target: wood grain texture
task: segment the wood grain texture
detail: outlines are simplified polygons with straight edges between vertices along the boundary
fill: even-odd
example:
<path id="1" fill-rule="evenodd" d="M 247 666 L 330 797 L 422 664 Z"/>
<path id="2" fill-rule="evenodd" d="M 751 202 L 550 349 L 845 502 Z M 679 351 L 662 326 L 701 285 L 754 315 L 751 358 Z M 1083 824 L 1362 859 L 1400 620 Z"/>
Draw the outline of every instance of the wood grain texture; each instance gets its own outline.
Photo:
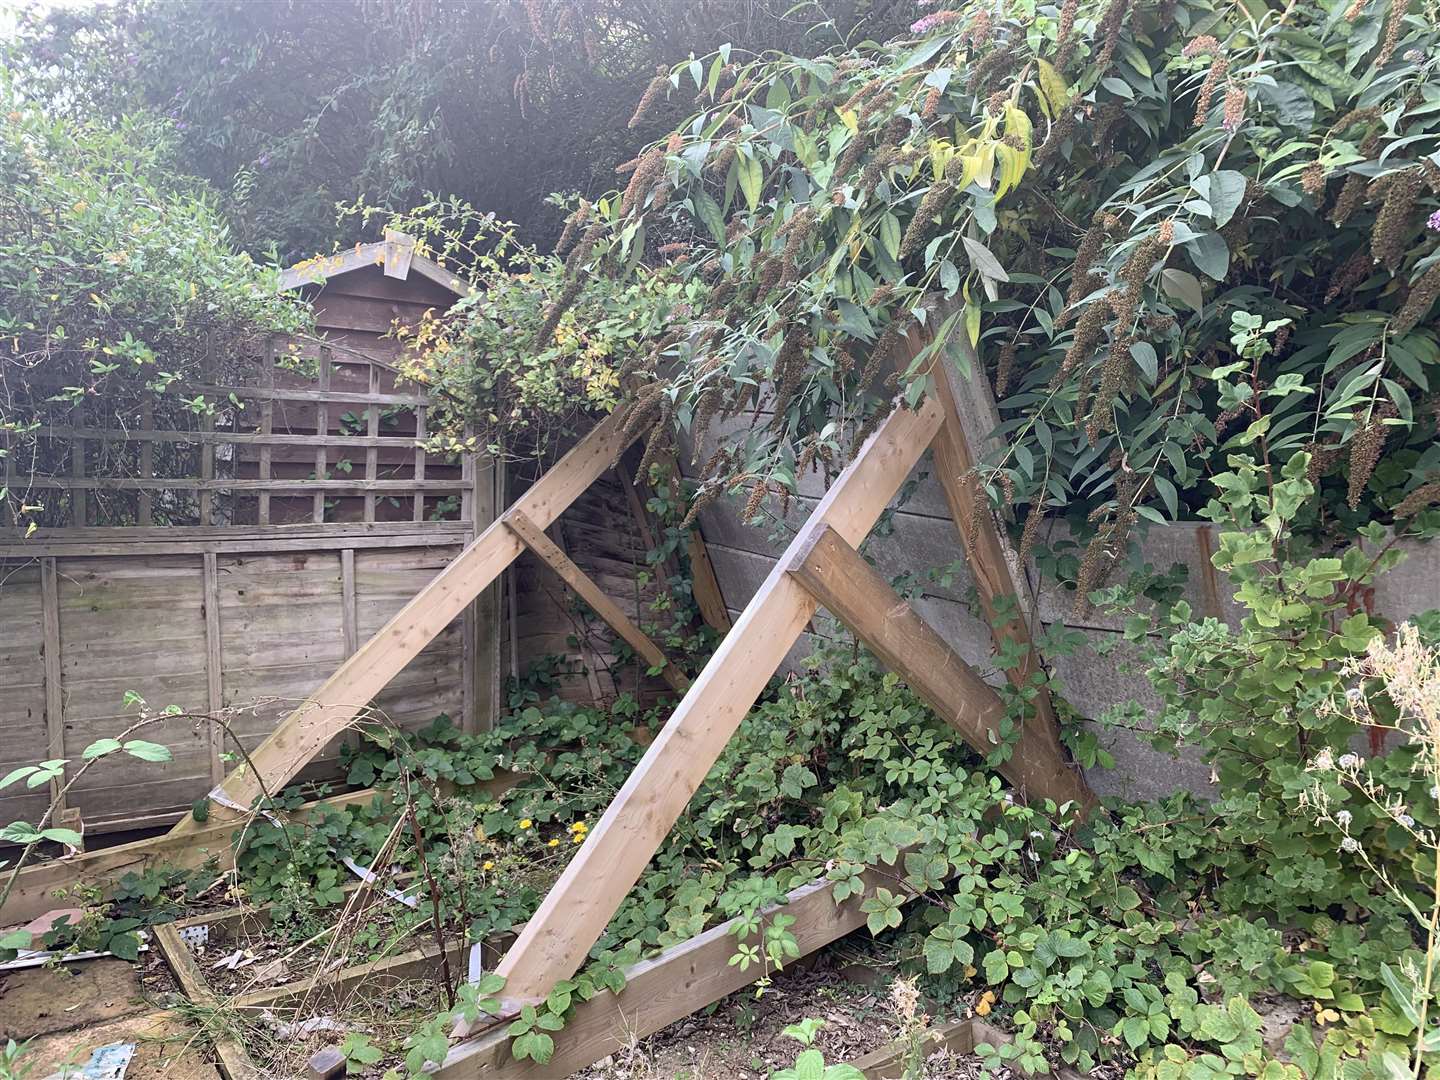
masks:
<path id="1" fill-rule="evenodd" d="M 728 961 L 738 950 L 733 921 L 721 924 L 632 967 L 626 973 L 626 987 L 619 993 L 604 992 L 587 1001 L 578 1001 L 564 1028 L 554 1035 L 556 1051 L 547 1064 L 514 1060 L 509 1051 L 510 1040 L 504 1023 L 452 1048 L 444 1063 L 430 1074 L 436 1080 L 474 1080 L 478 1078 L 545 1080 L 566 1076 L 754 982 L 765 972 L 756 965 L 745 971 Z M 796 919 L 791 929 L 803 957 L 866 924 L 861 904 L 880 884 L 894 888 L 894 878 L 888 871 L 867 871 L 863 893 L 836 904 L 831 882 L 821 881 L 792 890 L 785 905 L 765 909 L 764 920 L 781 912 Z"/>
<path id="2" fill-rule="evenodd" d="M 197 1006 L 215 1008 L 219 1006 L 219 999 L 208 987 L 193 955 L 180 937 L 179 932 L 172 923 L 153 926 L 151 932 L 157 947 L 170 967 L 186 996 Z M 239 1042 L 222 1034 L 211 1039 L 219 1064 L 220 1070 L 226 1080 L 264 1080 L 264 1074 L 248 1056 Z"/>
<path id="3" fill-rule="evenodd" d="M 540 558 L 633 649 L 653 668 L 660 668 L 662 677 L 677 692 L 684 693 L 690 684 L 689 679 L 667 658 L 662 650 L 620 609 L 618 605 L 521 511 L 517 509 L 502 515 L 502 521 L 532 551 Z"/>
<path id="4" fill-rule="evenodd" d="M 1023 649 L 1022 662 L 1005 673 L 1016 688 L 1031 687 L 1042 668 L 1023 613 L 1002 621 L 997 611 L 1008 600 L 1019 614 L 1025 610 L 984 491 L 965 482 L 978 462 L 979 455 L 972 446 L 985 436 L 980 432 L 966 432 L 957 404 L 955 380 L 958 376 L 944 349 L 937 349 L 928 367 L 934 394 L 943 406 L 945 419 L 932 447 L 935 467 L 972 574 L 980 603 L 990 624 L 997 646 L 1018 645 Z M 913 328 L 896 360 L 896 368 L 902 371 L 929 341 L 927 328 Z M 1054 729 L 1058 741 L 1058 724 L 1048 691 L 1042 684 L 1031 701 L 1036 720 Z M 966 346 L 967 352 L 971 371 L 979 369 L 979 358 Z"/>
<path id="5" fill-rule="evenodd" d="M 982 756 L 990 754 L 1002 742 L 1001 727 L 1007 708 L 995 691 L 945 642 L 857 551 L 826 524 L 809 535 L 807 545 L 795 553 L 787 569 L 817 601 L 839 618 L 886 666 L 895 672 Z M 1054 727 L 1036 718 L 1023 725 L 1010 757 L 997 767 L 1023 800 L 1051 799 L 1058 805 L 1074 802 L 1088 809 L 1097 801 L 1079 773 L 1070 768 Z"/>
<path id="6" fill-rule="evenodd" d="M 579 851 L 547 895 L 497 971 L 507 979 L 506 996 L 523 1002 L 542 999 L 555 982 L 573 975 L 746 714 L 816 609 L 816 602 L 784 569 L 787 559 L 778 564 L 695 682 Z M 898 408 L 868 440 L 816 509 L 814 520 L 826 522 L 849 542 L 863 539 L 933 437 L 942 420 L 942 408 L 932 398 L 916 412 Z"/>
<path id="7" fill-rule="evenodd" d="M 525 545 L 502 522 L 496 521 L 418 593 L 256 748 L 252 755 L 253 768 L 262 777 L 259 781 L 249 768 L 234 770 L 222 785 L 228 802 L 251 807 L 264 789 L 278 790 L 353 720 L 400 671 L 515 559 Z M 518 501 L 517 507 L 542 528 L 546 527 L 611 464 L 627 443 L 619 413 L 606 418 Z M 193 819 L 183 819 L 174 827 L 177 832 L 189 831 Z M 215 811 L 232 816 L 236 811 L 214 804 Z"/>

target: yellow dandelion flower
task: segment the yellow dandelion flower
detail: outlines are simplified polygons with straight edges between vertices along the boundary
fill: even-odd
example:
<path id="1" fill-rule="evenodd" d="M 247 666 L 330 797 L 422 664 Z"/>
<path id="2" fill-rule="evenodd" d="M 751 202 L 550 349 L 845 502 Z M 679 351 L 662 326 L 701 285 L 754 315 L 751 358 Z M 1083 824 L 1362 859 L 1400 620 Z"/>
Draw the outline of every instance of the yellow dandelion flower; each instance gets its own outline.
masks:
<path id="1" fill-rule="evenodd" d="M 548 841 L 548 846 L 552 848 L 558 846 L 560 842 L 558 838 L 553 838 Z"/>
<path id="2" fill-rule="evenodd" d="M 572 843 L 577 844 L 583 843 L 586 838 L 585 832 L 575 832 L 572 836 Z"/>
<path id="3" fill-rule="evenodd" d="M 494 862 L 487 860 L 482 865 L 482 869 L 485 871 L 490 871 L 494 869 Z"/>
<path id="4" fill-rule="evenodd" d="M 528 818 L 524 818 L 519 823 L 519 827 L 522 831 L 530 829 L 534 822 Z"/>

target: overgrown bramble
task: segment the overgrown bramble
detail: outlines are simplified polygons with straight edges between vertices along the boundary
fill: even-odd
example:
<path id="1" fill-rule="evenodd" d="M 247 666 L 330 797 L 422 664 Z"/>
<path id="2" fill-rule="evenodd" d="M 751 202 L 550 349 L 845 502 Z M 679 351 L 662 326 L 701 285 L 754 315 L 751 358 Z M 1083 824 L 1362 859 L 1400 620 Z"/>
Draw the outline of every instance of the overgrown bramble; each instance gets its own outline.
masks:
<path id="1" fill-rule="evenodd" d="M 1109 306 L 1103 301 L 1089 303 L 1083 308 L 1077 321 L 1071 345 L 1067 350 L 1061 365 L 1051 380 L 1051 389 L 1057 388 L 1083 361 L 1088 360 L 1101 340 Z M 1077 416 L 1081 412 L 1077 403 Z"/>
<path id="2" fill-rule="evenodd" d="M 946 176 L 934 183 L 927 191 L 907 226 L 899 248 L 899 259 L 904 260 L 923 247 L 935 223 L 934 219 L 943 212 L 955 192 L 955 186 Z"/>
<path id="3" fill-rule="evenodd" d="M 566 218 L 565 226 L 555 248 L 556 257 L 563 257 L 570 248 L 579 234 L 580 228 L 587 223 L 591 209 L 591 204 L 586 200 L 582 199 L 576 210 Z"/>
<path id="4" fill-rule="evenodd" d="M 1097 28 L 1103 40 L 1103 44 L 1096 60 L 1097 69 L 1103 72 L 1109 68 L 1117 48 L 1121 30 L 1130 5 L 1130 0 L 1111 0 Z"/>
<path id="5" fill-rule="evenodd" d="M 1013 374 L 1017 351 L 1014 343 L 1006 343 L 1001 348 L 997 363 L 995 382 L 995 393 L 998 398 L 1006 397 Z"/>
<path id="6" fill-rule="evenodd" d="M 753 485 L 743 511 L 743 519 L 748 522 L 758 516 L 760 512 L 768 492 L 766 483 L 762 480 L 756 480 Z"/>
<path id="7" fill-rule="evenodd" d="M 1042 504 L 1032 504 L 1023 526 L 1019 548 L 1019 557 L 1022 562 L 1027 561 L 1032 552 L 1039 535 L 1040 529 L 1046 518 L 1046 511 Z"/>
<path id="8" fill-rule="evenodd" d="M 1324 302 L 1327 306 L 1343 294 L 1348 294 L 1369 276 L 1373 269 L 1373 262 L 1368 251 L 1363 247 L 1356 250 L 1333 274 L 1325 294 Z"/>
<path id="9" fill-rule="evenodd" d="M 1237 132 L 1244 120 L 1247 97 L 1245 89 L 1237 84 L 1231 84 L 1227 89 L 1224 100 L 1222 126 L 1228 132 L 1232 133 Z"/>
<path id="10" fill-rule="evenodd" d="M 963 13 L 955 10 L 942 10 L 925 15 L 911 24 L 910 29 L 912 33 L 923 35 L 957 20 L 963 18 Z"/>

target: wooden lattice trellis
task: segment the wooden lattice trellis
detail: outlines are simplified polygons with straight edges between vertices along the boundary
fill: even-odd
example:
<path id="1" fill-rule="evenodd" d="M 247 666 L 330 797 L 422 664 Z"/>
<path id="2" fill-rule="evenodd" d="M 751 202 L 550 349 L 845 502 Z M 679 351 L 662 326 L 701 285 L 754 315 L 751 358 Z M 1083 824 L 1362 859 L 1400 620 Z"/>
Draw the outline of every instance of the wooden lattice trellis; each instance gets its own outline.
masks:
<path id="1" fill-rule="evenodd" d="M 11 410 L 41 421 L 36 429 L 11 439 L 4 480 L 14 496 L 29 492 L 29 502 L 45 507 L 33 517 L 43 527 L 218 526 L 393 521 L 468 520 L 463 503 L 471 490 L 470 463 L 436 458 L 416 445 L 425 438 L 428 396 L 400 383 L 397 371 L 384 361 L 340 343 L 271 336 L 239 356 L 227 351 L 223 382 L 172 382 L 156 393 L 128 381 L 104 382 L 77 402 L 52 399 L 62 387 L 30 386 L 12 394 Z M 221 358 L 214 355 L 210 370 L 219 370 Z"/>

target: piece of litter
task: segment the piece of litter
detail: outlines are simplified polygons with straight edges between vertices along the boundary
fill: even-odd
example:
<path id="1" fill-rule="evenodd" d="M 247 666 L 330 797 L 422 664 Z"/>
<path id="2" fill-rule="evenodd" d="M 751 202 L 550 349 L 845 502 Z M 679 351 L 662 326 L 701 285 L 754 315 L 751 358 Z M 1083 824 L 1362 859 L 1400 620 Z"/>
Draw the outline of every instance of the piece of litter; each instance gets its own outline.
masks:
<path id="1" fill-rule="evenodd" d="M 183 927 L 179 931 L 179 937 L 193 952 L 208 943 L 209 924 L 204 924 Z"/>
<path id="2" fill-rule="evenodd" d="M 238 949 L 211 966 L 215 969 L 225 969 L 233 971 L 254 963 L 258 959 L 246 950 Z"/>
<path id="3" fill-rule="evenodd" d="M 348 856 L 341 861 L 354 873 L 364 881 L 373 886 L 377 884 L 377 878 L 372 869 L 368 869 L 361 866 Z M 415 908 L 418 903 L 418 897 L 405 894 L 394 888 L 383 888 L 384 895 L 411 908 Z"/>
<path id="4" fill-rule="evenodd" d="M 44 965 L 51 962 L 67 963 L 112 956 L 111 951 L 86 951 L 71 953 L 57 954 L 47 950 L 19 950 L 15 959 L 0 964 L 0 971 L 16 970 Z M 138 931 L 141 941 L 138 951 L 143 952 L 148 951 L 147 936 L 144 931 Z"/>
<path id="5" fill-rule="evenodd" d="M 269 1010 L 262 1012 L 262 1017 L 271 1024 L 277 1036 L 283 1039 L 290 1039 L 308 1036 L 317 1032 L 330 1032 L 341 1033 L 352 1032 L 366 1033 L 371 1029 L 346 1024 L 329 1016 L 317 1016 L 295 1023 L 281 1021 Z"/>
<path id="6" fill-rule="evenodd" d="M 93 1050 L 86 1065 L 77 1070 L 72 1066 L 50 1075 L 44 1080 L 111 1080 L 123 1080 L 136 1048 L 135 1043 L 116 1043 L 99 1047 Z"/>

